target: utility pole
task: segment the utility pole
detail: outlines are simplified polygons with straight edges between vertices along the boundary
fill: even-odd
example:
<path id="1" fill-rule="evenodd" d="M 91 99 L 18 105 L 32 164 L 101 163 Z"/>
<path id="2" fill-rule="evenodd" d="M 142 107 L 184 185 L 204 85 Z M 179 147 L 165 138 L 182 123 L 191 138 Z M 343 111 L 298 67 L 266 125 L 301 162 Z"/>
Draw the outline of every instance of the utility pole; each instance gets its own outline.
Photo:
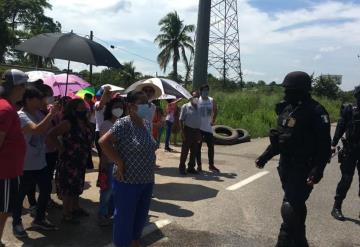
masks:
<path id="1" fill-rule="evenodd" d="M 90 74 L 89 79 L 90 81 L 90 85 L 92 82 L 92 64 L 90 64 L 90 70 L 89 68 Z M 90 40 L 93 40 L 93 31 L 90 31 Z"/>
<path id="2" fill-rule="evenodd" d="M 209 44 L 209 40 L 210 24 L 211 0 L 199 0 L 199 5 L 197 26 L 196 37 L 196 43 L 194 65 L 193 89 L 199 89 L 203 84 L 207 84 L 208 55 L 209 49 L 208 50 Z"/>

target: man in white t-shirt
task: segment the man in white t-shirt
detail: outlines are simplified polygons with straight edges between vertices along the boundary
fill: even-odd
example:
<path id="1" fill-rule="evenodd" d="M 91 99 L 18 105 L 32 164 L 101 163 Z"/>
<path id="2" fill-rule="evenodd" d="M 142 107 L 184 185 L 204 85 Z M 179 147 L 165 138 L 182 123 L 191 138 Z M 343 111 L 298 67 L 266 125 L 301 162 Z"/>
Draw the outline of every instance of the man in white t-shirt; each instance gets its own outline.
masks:
<path id="1" fill-rule="evenodd" d="M 98 155 L 100 158 L 101 154 L 101 149 L 98 143 L 98 141 L 100 137 L 100 128 L 104 120 L 104 115 L 105 107 L 106 103 L 107 103 L 111 100 L 111 96 L 110 87 L 106 86 L 103 90 L 104 90 L 102 95 L 100 101 L 97 101 L 94 106 L 95 108 L 95 126 L 96 124 L 95 131 L 95 145 L 98 152 Z"/>
<path id="2" fill-rule="evenodd" d="M 198 171 L 202 171 L 201 152 L 202 143 L 203 141 L 207 143 L 208 150 L 209 166 L 209 170 L 215 172 L 220 172 L 220 170 L 214 166 L 214 140 L 212 126 L 215 124 L 217 115 L 217 106 L 215 100 L 209 96 L 209 91 L 210 89 L 208 85 L 203 85 L 200 89 L 200 95 L 198 104 L 198 108 L 200 112 L 201 118 L 201 126 L 200 128 L 202 137 L 202 141 L 199 146 L 198 152 L 197 153 L 197 157 Z"/>

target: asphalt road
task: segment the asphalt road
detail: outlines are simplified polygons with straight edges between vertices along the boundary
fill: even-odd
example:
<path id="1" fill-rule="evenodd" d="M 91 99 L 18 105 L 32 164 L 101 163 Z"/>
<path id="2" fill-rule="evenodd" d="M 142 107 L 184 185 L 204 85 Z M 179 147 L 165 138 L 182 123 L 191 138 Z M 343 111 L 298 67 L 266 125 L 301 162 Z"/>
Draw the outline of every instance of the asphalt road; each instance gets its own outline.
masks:
<path id="1" fill-rule="evenodd" d="M 207 172 L 203 175 L 181 177 L 177 173 L 176 166 L 178 155 L 165 153 L 165 157 L 161 157 L 163 166 L 158 175 L 152 214 L 160 219 L 171 219 L 172 223 L 144 239 L 146 244 L 153 246 L 275 246 L 279 228 L 281 223 L 280 208 L 283 195 L 276 168 L 278 160 L 276 158 L 269 163 L 265 169 L 269 173 L 234 191 L 227 191 L 228 187 L 263 171 L 254 167 L 254 160 L 268 144 L 267 139 L 259 139 L 247 144 L 235 146 L 216 146 L 216 164 L 223 173 L 216 175 Z M 308 202 L 307 234 L 311 246 L 328 247 L 341 247 L 360 246 L 360 202 L 358 197 L 359 181 L 357 174 L 354 179 L 353 185 L 344 204 L 343 212 L 349 219 L 345 222 L 340 222 L 333 219 L 330 214 L 332 208 L 335 189 L 340 177 L 339 166 L 335 157 L 332 162 L 328 164 L 323 180 L 315 188 Z"/>
<path id="2" fill-rule="evenodd" d="M 155 188 L 150 215 L 151 226 L 160 222 L 166 222 L 163 226 L 159 225 L 155 231 L 145 236 L 142 240 L 144 246 L 242 246 L 247 247 L 274 246 L 281 222 L 280 209 L 282 198 L 282 193 L 276 168 L 278 159 L 273 159 L 264 170 L 255 169 L 254 162 L 255 158 L 263 151 L 268 143 L 267 139 L 256 139 L 250 143 L 233 146 L 216 146 L 215 160 L 222 173 L 214 174 L 206 171 L 206 150 L 205 148 L 203 167 L 205 171 L 202 175 L 188 176 L 180 176 L 177 169 L 179 158 L 179 153 L 164 153 L 159 149 L 158 156 L 158 164 L 162 167 L 157 171 Z M 344 213 L 349 219 L 345 222 L 340 222 L 333 219 L 330 214 L 333 203 L 333 199 L 337 183 L 340 177 L 339 167 L 335 158 L 327 167 L 324 178 L 315 188 L 308 202 L 307 234 L 311 246 L 324 247 L 360 247 L 360 241 L 360 202 L 357 195 L 359 187 L 359 180 L 356 174 L 352 187 L 344 204 Z M 8 246 L 111 246 L 111 228 L 101 228 L 96 225 L 96 215 L 98 204 L 98 190 L 95 186 L 97 172 L 89 172 L 86 178 L 88 182 L 87 187 L 81 202 L 92 214 L 89 218 L 83 220 L 81 226 L 67 226 L 61 224 L 61 211 L 53 210 L 49 212 L 49 217 L 53 222 L 58 223 L 60 230 L 56 232 L 38 232 L 33 229 L 29 228 L 29 240 L 16 240 L 11 233 L 11 222 L 8 222 L 3 240 Z M 228 190 L 229 187 L 245 180 L 241 187 L 232 191 Z M 29 227 L 31 218 L 27 215 L 23 216 L 25 228 Z M 269 171 L 261 176 L 254 177 L 258 172 Z"/>

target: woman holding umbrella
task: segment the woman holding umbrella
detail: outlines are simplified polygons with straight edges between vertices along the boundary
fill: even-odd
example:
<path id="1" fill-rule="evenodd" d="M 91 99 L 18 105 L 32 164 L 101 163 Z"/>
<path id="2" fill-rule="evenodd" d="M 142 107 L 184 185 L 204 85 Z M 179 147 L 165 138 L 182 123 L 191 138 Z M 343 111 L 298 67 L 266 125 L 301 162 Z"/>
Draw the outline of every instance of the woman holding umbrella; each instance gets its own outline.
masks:
<path id="1" fill-rule="evenodd" d="M 82 193 L 84 188 L 85 174 L 88 157 L 91 149 L 93 138 L 93 133 L 88 118 L 88 110 L 83 99 L 72 99 L 66 106 L 62 122 L 49 133 L 48 137 L 48 141 L 58 149 L 60 154 L 59 156 L 58 167 L 56 175 L 56 184 L 58 196 L 63 200 L 63 221 L 69 223 L 78 223 L 76 217 L 86 216 L 90 215 L 86 211 L 79 206 L 79 197 Z M 59 136 L 62 141 L 59 141 Z"/>

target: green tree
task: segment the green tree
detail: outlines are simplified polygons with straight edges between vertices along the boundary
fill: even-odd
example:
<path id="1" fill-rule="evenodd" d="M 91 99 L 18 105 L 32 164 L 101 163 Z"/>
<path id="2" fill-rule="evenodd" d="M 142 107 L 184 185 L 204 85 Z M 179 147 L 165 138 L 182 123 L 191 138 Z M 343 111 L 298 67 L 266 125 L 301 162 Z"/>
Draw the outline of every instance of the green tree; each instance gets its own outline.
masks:
<path id="1" fill-rule="evenodd" d="M 141 73 L 136 71 L 136 67 L 133 65 L 133 61 L 129 62 L 125 62 L 123 65 L 123 66 L 120 71 L 120 74 L 122 85 L 126 87 L 130 86 L 131 84 L 139 80 L 142 75 Z"/>
<path id="2" fill-rule="evenodd" d="M 40 16 L 35 22 L 28 25 L 27 32 L 23 34 L 23 37 L 27 39 L 42 33 L 48 33 L 61 32 L 61 25 L 59 22 L 55 22 L 52 18 L 45 16 Z M 24 57 L 33 65 L 40 68 L 47 67 L 52 67 L 54 63 L 54 59 L 53 58 L 49 58 L 41 57 L 27 53 Z"/>
<path id="3" fill-rule="evenodd" d="M 15 62 L 26 65 L 38 66 L 39 67 L 48 66 L 53 64 L 53 60 L 51 59 L 38 58 L 30 55 L 24 55 L 23 53 L 12 50 L 12 48 L 22 40 L 30 38 L 35 35 L 46 32 L 61 32 L 61 26 L 59 22 L 54 22 L 52 18 L 45 16 L 44 9 L 51 9 L 51 4 L 46 0 L 0 0 L 0 29 L 2 38 L 0 42 L 0 60 L 4 61 L 4 58 L 6 54 L 10 55 Z"/>
<path id="4" fill-rule="evenodd" d="M 335 79 L 333 76 L 329 75 L 322 75 L 314 79 L 313 91 L 317 96 L 321 96 L 326 97 L 333 99 L 337 99 L 339 95 L 341 82 Z"/>
<path id="5" fill-rule="evenodd" d="M 266 84 L 266 82 L 262 80 L 259 80 L 257 83 L 258 86 L 265 86 Z"/>
<path id="6" fill-rule="evenodd" d="M 135 82 L 144 78 L 140 72 L 136 71 L 136 67 L 134 66 L 132 61 L 123 63 L 123 67 L 121 69 L 109 68 L 103 70 L 99 73 L 93 73 L 93 81 L 92 83 L 94 87 L 99 87 L 104 84 L 111 84 L 119 86 L 126 88 Z M 83 70 L 78 73 L 86 80 L 89 81 L 90 75 L 89 70 Z"/>
<path id="7" fill-rule="evenodd" d="M 159 22 L 160 29 L 161 33 L 156 37 L 155 41 L 158 45 L 161 51 L 158 55 L 157 59 L 161 69 L 165 72 L 170 61 L 172 58 L 172 64 L 173 70 L 171 74 L 173 75 L 173 79 L 177 79 L 178 72 L 177 65 L 181 57 L 187 69 L 189 66 L 189 62 L 186 53 L 188 49 L 192 55 L 194 52 L 194 43 L 192 39 L 189 35 L 194 32 L 195 26 L 193 25 L 184 25 L 183 21 L 180 18 L 176 11 L 169 13 L 163 18 Z"/>

